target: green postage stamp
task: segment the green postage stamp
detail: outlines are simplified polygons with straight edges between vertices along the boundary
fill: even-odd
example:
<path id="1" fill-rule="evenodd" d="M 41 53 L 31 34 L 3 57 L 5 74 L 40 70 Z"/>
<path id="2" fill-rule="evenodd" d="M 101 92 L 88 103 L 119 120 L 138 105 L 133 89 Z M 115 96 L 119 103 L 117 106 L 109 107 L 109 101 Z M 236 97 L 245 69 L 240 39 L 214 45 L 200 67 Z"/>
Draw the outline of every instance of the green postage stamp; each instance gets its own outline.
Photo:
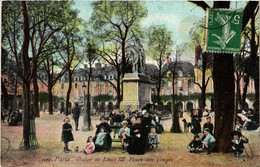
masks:
<path id="1" fill-rule="evenodd" d="M 206 19 L 206 30 L 205 47 L 206 51 L 211 52 L 220 52 L 239 53 L 240 51 L 241 34 L 242 22 L 242 10 L 224 9 L 209 9 L 207 10 Z"/>

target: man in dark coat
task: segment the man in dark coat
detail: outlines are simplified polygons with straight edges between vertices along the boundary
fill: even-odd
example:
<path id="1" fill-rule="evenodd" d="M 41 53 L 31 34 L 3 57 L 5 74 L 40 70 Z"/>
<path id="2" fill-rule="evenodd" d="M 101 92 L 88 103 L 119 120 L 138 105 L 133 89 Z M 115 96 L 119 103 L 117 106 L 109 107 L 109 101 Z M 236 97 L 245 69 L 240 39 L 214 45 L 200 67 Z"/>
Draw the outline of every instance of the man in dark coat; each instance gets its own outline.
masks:
<path id="1" fill-rule="evenodd" d="M 106 136 L 104 138 L 103 145 L 101 146 L 94 145 L 96 146 L 95 149 L 97 151 L 102 151 L 104 150 L 105 152 L 109 151 L 112 146 L 112 140 L 110 135 L 111 131 L 111 129 L 108 123 L 105 122 L 105 118 L 103 117 L 100 118 L 101 123 L 97 126 L 97 131 L 96 129 L 95 137 L 93 139 L 94 144 L 96 140 L 98 135 L 101 131 L 101 128 L 106 134 Z"/>
<path id="2" fill-rule="evenodd" d="M 145 139 L 144 128 L 142 124 L 141 123 L 141 118 L 137 118 L 136 123 L 131 128 L 131 129 L 130 133 L 132 138 L 131 139 L 127 148 L 128 153 L 131 154 L 143 155 L 145 153 L 146 145 Z"/>
<path id="3" fill-rule="evenodd" d="M 77 102 L 76 104 L 75 102 L 75 107 L 73 109 L 73 116 L 75 123 L 75 125 L 76 129 L 75 127 L 76 131 L 80 130 L 78 128 L 79 119 L 80 115 L 81 112 L 80 109 Z"/>

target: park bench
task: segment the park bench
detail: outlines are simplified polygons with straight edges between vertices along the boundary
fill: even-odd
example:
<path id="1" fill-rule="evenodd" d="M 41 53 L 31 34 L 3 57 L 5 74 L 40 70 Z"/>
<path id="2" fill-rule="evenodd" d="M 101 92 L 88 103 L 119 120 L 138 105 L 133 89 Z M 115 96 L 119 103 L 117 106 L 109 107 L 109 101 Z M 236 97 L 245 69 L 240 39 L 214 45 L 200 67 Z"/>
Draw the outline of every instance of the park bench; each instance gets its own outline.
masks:
<path id="1" fill-rule="evenodd" d="M 110 128 L 113 130 L 118 130 L 122 127 L 120 126 L 118 126 L 110 125 Z M 112 137 L 112 142 L 121 142 L 121 139 L 119 138 L 115 138 L 115 135 L 113 139 Z M 98 126 L 99 125 L 96 125 L 96 129 Z M 131 128 L 131 126 L 127 126 L 130 128 Z"/>

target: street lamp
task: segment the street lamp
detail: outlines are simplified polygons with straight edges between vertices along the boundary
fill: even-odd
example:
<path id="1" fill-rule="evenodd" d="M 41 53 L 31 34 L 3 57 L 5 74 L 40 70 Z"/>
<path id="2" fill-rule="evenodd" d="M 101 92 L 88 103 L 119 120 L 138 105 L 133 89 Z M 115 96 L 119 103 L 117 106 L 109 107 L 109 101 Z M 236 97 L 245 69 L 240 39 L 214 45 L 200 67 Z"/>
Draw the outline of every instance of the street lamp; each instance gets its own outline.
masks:
<path id="1" fill-rule="evenodd" d="M 84 121 L 82 129 L 84 131 L 89 131 L 91 130 L 91 126 L 90 113 L 90 108 L 89 95 L 89 91 L 88 94 L 88 98 L 87 96 L 88 100 L 86 105 L 86 101 L 85 94 L 86 87 L 85 83 L 83 83 L 82 88 L 82 89 L 84 93 Z"/>

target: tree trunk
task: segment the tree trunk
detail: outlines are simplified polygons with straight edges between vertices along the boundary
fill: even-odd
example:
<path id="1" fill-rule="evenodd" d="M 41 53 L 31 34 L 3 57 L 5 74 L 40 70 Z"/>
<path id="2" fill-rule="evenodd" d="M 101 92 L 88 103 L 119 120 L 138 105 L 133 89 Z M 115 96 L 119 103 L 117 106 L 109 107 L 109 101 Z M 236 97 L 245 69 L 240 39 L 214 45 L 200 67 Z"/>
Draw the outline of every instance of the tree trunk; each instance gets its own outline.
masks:
<path id="1" fill-rule="evenodd" d="M 249 75 L 245 75 L 244 77 L 244 81 L 245 85 L 244 85 L 242 97 L 241 102 L 242 108 L 245 103 L 246 101 L 247 90 L 249 82 Z"/>
<path id="2" fill-rule="evenodd" d="M 40 117 L 39 106 L 39 90 L 37 82 L 37 73 L 35 72 L 33 72 L 33 80 L 34 96 L 34 111 L 33 111 L 36 117 Z"/>
<path id="3" fill-rule="evenodd" d="M 20 149 L 35 149 L 39 148 L 39 144 L 36 137 L 35 124 L 35 119 L 34 115 L 30 109 L 31 109 L 30 96 L 30 78 L 29 76 L 31 72 L 30 69 L 31 69 L 30 62 L 28 54 L 29 48 L 30 35 L 29 30 L 29 20 L 28 15 L 27 6 L 25 1 L 21 1 L 22 5 L 23 25 L 23 31 L 24 39 L 22 47 L 23 65 L 24 65 L 23 76 L 24 96 L 24 101 L 23 122 L 23 139 L 20 145 Z"/>
<path id="4" fill-rule="evenodd" d="M 66 101 L 66 110 L 65 113 L 67 117 L 69 113 L 70 96 L 70 95 L 72 87 L 72 72 L 69 68 L 68 72 L 69 78 L 69 87 L 67 92 Z M 71 105 L 70 107 L 72 107 Z"/>
<path id="5" fill-rule="evenodd" d="M 4 101 L 3 105 L 4 109 L 8 109 L 9 103 L 9 98 L 7 90 L 1 77 L 1 87 Z"/>
<path id="6" fill-rule="evenodd" d="M 88 78 L 87 89 L 87 106 L 83 106 L 85 107 L 84 116 L 84 121 L 82 130 L 85 131 L 91 131 L 93 129 L 91 123 L 91 119 L 90 114 L 91 108 L 90 97 L 91 99 L 90 92 L 91 81 L 92 75 L 92 67 L 90 63 L 90 67 L 89 71 L 90 70 Z M 84 103 L 85 101 L 85 93 L 84 95 Z"/>
<path id="7" fill-rule="evenodd" d="M 117 82 L 117 86 L 116 90 L 117 94 L 117 99 L 116 106 L 119 107 L 120 106 L 121 98 L 121 93 L 120 84 L 120 80 L 118 76 Z"/>
<path id="8" fill-rule="evenodd" d="M 205 52 L 202 56 L 203 61 L 202 68 L 202 91 L 201 98 L 201 102 L 200 106 L 201 104 L 201 109 L 205 109 L 206 104 L 205 100 L 206 102 L 206 82 L 205 84 L 206 80 L 205 82 L 206 74 L 206 67 L 207 61 L 206 63 L 207 59 L 206 54 Z"/>
<path id="9" fill-rule="evenodd" d="M 160 95 L 161 87 L 161 78 L 159 78 L 158 82 L 157 93 L 157 97 L 156 98 L 158 99 L 156 100 L 157 102 L 158 105 L 161 101 Z M 159 73 L 159 75 L 160 75 L 160 74 Z"/>
<path id="10" fill-rule="evenodd" d="M 216 148 L 218 152 L 220 152 L 224 153 L 229 151 L 229 145 L 230 143 L 226 141 L 231 141 L 231 136 L 230 134 L 233 130 L 234 108 L 234 73 L 233 58 L 232 54 L 214 54 L 213 75 L 214 88 L 214 92 L 215 116 L 215 127 L 214 132 L 216 140 Z"/>
<path id="11" fill-rule="evenodd" d="M 50 84 L 48 88 L 49 102 L 49 115 L 53 115 L 53 98 L 52 87 Z"/>
<path id="12" fill-rule="evenodd" d="M 256 39 L 255 34 L 256 36 L 255 27 L 255 14 L 253 14 L 251 18 L 251 38 L 250 42 L 251 50 L 251 57 L 253 68 L 253 77 L 255 85 L 255 103 L 254 105 L 256 112 L 259 112 L 259 57 L 257 57 L 257 50 L 258 48 L 256 44 Z"/>
<path id="13" fill-rule="evenodd" d="M 175 76 L 173 71 L 172 74 L 172 92 L 173 90 L 172 99 L 172 122 L 171 133 L 181 133 L 181 131 L 179 121 L 179 113 L 178 109 L 176 109 L 175 101 L 174 86 L 174 82 Z"/>
<path id="14" fill-rule="evenodd" d="M 24 101 L 23 120 L 23 139 L 19 147 L 21 149 L 35 149 L 39 148 L 39 144 L 37 140 L 36 134 L 35 121 L 35 116 L 33 111 L 32 110 L 31 98 L 30 87 L 30 82 L 24 84 Z"/>

